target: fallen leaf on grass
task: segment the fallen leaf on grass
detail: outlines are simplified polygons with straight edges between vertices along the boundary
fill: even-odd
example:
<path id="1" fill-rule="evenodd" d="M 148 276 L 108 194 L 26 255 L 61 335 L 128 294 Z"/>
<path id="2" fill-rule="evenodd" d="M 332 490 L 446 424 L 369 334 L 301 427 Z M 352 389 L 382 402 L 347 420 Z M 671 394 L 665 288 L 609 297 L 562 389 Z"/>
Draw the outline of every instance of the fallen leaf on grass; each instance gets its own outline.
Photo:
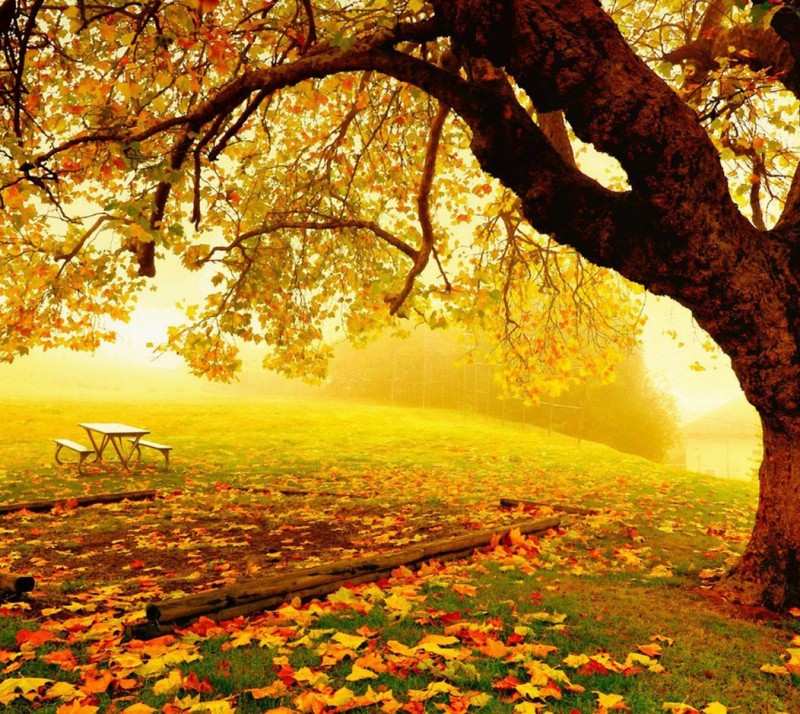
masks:
<path id="1" fill-rule="evenodd" d="M 351 673 L 347 675 L 345 679 L 352 682 L 361 681 L 367 679 L 374 679 L 378 678 L 378 674 L 368 669 L 362 667 L 354 663 Z"/>
<path id="2" fill-rule="evenodd" d="M 145 704 L 141 703 L 136 703 L 122 710 L 121 714 L 151 714 L 156 711 L 156 709 Z"/>
<path id="3" fill-rule="evenodd" d="M 191 712 L 195 712 L 199 714 L 235 714 L 236 709 L 228 700 L 216 700 L 215 701 L 201 702 L 192 706 L 189 710 Z"/>
<path id="4" fill-rule="evenodd" d="M 331 638 L 332 640 L 353 650 L 356 650 L 360 647 L 367 641 L 365 637 L 358 636 L 347 634 L 348 633 L 336 632 Z"/>
<path id="5" fill-rule="evenodd" d="M 68 704 L 63 704 L 56 710 L 56 714 L 96 714 L 99 710 L 99 706 L 81 704 L 78 700 L 75 700 Z"/>
<path id="6" fill-rule="evenodd" d="M 720 703 L 718 702 L 712 702 L 702 709 L 703 714 L 728 714 L 728 708 Z"/>
<path id="7" fill-rule="evenodd" d="M 284 682 L 277 678 L 272 684 L 264 687 L 245 690 L 255 699 L 271 698 L 276 699 L 281 697 L 287 693 L 288 689 Z"/>
<path id="8" fill-rule="evenodd" d="M 623 695 L 614 694 L 607 694 L 594 690 L 593 693 L 597 695 L 597 702 L 599 709 L 599 714 L 604 714 L 605 712 L 613 710 L 618 711 L 630 711 L 630 707 L 625 704 Z"/>
<path id="9" fill-rule="evenodd" d="M 779 665 L 774 665 L 766 664 L 761 666 L 760 671 L 765 673 L 782 676 L 788 676 L 789 672 L 787 668 Z"/>
<path id="10" fill-rule="evenodd" d="M 4 681 L 0 682 L 0 703 L 4 704 L 8 704 L 19 696 L 31 693 L 48 684 L 52 681 L 51 679 L 26 677 L 27 678 L 11 678 Z"/>

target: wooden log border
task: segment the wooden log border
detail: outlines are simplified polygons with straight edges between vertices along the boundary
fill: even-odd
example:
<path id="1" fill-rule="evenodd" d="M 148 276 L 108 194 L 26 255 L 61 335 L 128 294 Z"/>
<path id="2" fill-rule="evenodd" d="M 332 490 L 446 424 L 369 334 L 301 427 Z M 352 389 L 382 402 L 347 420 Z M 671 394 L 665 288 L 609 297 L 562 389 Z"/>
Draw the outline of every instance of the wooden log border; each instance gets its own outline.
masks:
<path id="1" fill-rule="evenodd" d="M 548 507 L 561 512 L 573 514 L 588 515 L 596 515 L 600 513 L 600 509 L 576 506 L 565 504 L 560 504 L 543 501 L 522 500 L 510 498 L 500 498 L 500 507 L 515 507 L 520 505 L 527 506 L 535 506 Z"/>
<path id="2" fill-rule="evenodd" d="M 35 586 L 35 579 L 31 576 L 4 571 L 0 571 L 0 592 L 14 593 L 16 596 L 33 590 Z"/>
<path id="3" fill-rule="evenodd" d="M 0 515 L 23 510 L 36 511 L 47 511 L 59 504 L 64 504 L 68 501 L 74 500 L 77 506 L 85 506 L 97 504 L 117 503 L 126 500 L 143 500 L 154 499 L 158 496 L 156 490 L 139 490 L 126 492 L 86 496 L 62 497 L 57 499 L 37 500 L 7 504 L 0 504 Z"/>
<path id="4" fill-rule="evenodd" d="M 447 560 L 466 556 L 515 530 L 523 534 L 536 534 L 560 526 L 561 517 L 553 516 L 512 524 L 501 528 L 485 529 L 454 538 L 436 540 L 373 557 L 339 561 L 301 570 L 249 581 L 231 586 L 148 604 L 146 610 L 147 620 L 157 629 L 169 624 L 186 623 L 202 615 L 217 621 L 251 614 L 275 607 L 292 598 L 310 599 L 328 594 L 347 584 L 357 584 L 376 580 L 389 575 L 396 567 L 416 565 L 427 560 Z"/>

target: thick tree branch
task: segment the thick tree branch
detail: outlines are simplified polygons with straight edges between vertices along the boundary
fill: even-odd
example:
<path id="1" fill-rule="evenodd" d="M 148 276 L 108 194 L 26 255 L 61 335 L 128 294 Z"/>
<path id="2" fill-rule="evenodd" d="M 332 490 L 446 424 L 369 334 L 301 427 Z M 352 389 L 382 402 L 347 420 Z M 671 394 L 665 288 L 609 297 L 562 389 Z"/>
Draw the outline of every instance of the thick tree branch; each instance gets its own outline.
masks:
<path id="1" fill-rule="evenodd" d="M 553 0 L 521 0 L 515 6 L 517 14 L 509 16 L 486 11 L 483 0 L 468 0 L 453 6 L 443 0 L 434 0 L 437 12 L 441 12 L 459 40 L 467 44 L 475 55 L 483 54 L 499 66 L 504 66 L 542 111 L 562 109 L 578 137 L 620 160 L 637 199 L 646 207 L 658 231 L 657 260 L 646 267 L 644 276 L 620 260 L 603 262 L 659 292 L 683 293 L 683 301 L 702 300 L 713 279 L 709 264 L 703 260 L 704 246 L 715 246 L 705 252 L 708 258 L 725 259 L 733 271 L 741 253 L 740 247 L 731 245 L 729 236 L 746 233 L 748 223 L 732 201 L 717 151 L 691 109 L 632 52 L 612 21 L 593 0 L 578 0 L 565 6 Z M 585 249 L 586 238 L 571 244 L 595 260 Z M 530 210 L 529 217 L 537 223 L 537 210 Z M 626 242 L 615 235 L 615 246 Z M 466 24 L 467 13 L 474 23 Z"/>
<path id="2" fill-rule="evenodd" d="M 419 221 L 421 226 L 422 240 L 420 248 L 417 252 L 413 266 L 407 275 L 403 288 L 399 294 L 390 299 L 390 314 L 395 315 L 406 300 L 412 289 L 416 278 L 420 275 L 427 265 L 431 254 L 434 248 L 434 231 L 430 215 L 430 194 L 434 178 L 437 154 L 442 132 L 450 108 L 440 103 L 430 129 L 422 175 L 417 200 Z"/>

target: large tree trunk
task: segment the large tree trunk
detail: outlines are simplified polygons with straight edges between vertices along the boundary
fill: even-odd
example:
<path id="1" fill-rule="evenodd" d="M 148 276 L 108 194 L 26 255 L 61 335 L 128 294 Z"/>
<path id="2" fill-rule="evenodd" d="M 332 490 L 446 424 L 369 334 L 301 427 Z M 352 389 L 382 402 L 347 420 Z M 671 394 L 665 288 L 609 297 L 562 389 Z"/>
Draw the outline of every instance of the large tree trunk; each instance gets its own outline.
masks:
<path id="1" fill-rule="evenodd" d="M 770 426 L 771 420 L 764 420 L 764 456 L 760 469 L 760 495 L 755 524 L 751 539 L 740 562 L 719 586 L 722 593 L 734 601 L 746 604 L 761 605 L 778 610 L 800 605 L 800 420 L 796 419 L 778 428 Z"/>

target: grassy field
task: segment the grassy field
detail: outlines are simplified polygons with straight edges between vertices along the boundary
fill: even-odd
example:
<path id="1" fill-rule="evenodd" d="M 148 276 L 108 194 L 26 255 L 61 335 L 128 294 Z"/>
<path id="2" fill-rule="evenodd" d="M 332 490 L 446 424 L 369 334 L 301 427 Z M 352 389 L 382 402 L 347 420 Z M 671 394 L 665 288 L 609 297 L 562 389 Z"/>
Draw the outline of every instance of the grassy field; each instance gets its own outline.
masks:
<path id="1" fill-rule="evenodd" d="M 0 569 L 33 574 L 38 586 L 28 601 L 0 604 L 0 700 L 9 711 L 74 712 L 323 712 L 344 711 L 582 713 L 624 710 L 636 712 L 800 712 L 793 656 L 800 654 L 795 621 L 735 610 L 713 597 L 712 578 L 733 561 L 748 536 L 757 493 L 753 483 L 727 482 L 654 464 L 596 445 L 458 413 L 218 397 L 212 401 L 3 403 L 6 428 L 0 434 L 0 503 L 150 488 L 160 491 L 157 501 L 13 514 L 0 520 Z M 514 538 L 495 550 L 461 561 L 395 572 L 391 579 L 343 590 L 312 604 L 289 603 L 273 612 L 216 624 L 204 621 L 153 642 L 123 641 L 123 627 L 141 618 L 144 604 L 173 594 L 196 591 L 337 559 L 381 552 L 413 543 L 553 512 L 547 507 L 515 512 L 498 508 L 499 497 L 597 507 L 597 516 L 569 516 L 559 529 L 541 538 Z M 77 421 L 122 421 L 150 429 L 153 439 L 173 445 L 173 470 L 163 473 L 156 453 L 132 473 L 91 465 L 84 476 L 52 464 L 54 436 L 84 440 Z"/>

